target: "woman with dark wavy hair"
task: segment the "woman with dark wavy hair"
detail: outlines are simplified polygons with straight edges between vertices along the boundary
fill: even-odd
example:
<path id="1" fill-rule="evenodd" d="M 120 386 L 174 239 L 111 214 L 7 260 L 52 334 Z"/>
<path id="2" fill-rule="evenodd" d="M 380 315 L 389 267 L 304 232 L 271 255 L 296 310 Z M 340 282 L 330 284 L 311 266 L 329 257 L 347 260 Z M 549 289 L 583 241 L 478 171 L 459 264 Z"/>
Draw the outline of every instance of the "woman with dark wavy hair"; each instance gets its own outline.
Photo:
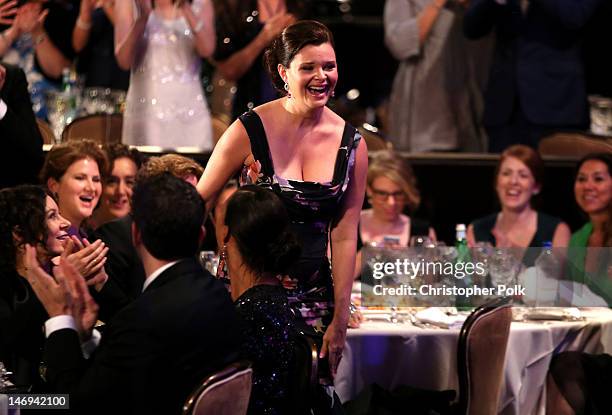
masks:
<path id="1" fill-rule="evenodd" d="M 18 385 L 39 385 L 41 380 L 38 374 L 39 365 L 42 355 L 41 349 L 44 342 L 42 327 L 48 316 L 25 277 L 27 270 L 24 264 L 25 245 L 29 244 L 36 247 L 38 260 L 47 269 L 51 269 L 51 259 L 63 253 L 65 241 L 69 238 L 68 231 L 70 223 L 60 215 L 56 202 L 42 187 L 25 185 L 0 191 L 0 359 L 14 375 L 14 383 Z"/>
<path id="2" fill-rule="evenodd" d="M 249 414 L 275 414 L 286 413 L 289 368 L 293 347 L 292 335 L 293 317 L 280 279 L 299 258 L 300 248 L 296 237 L 291 230 L 289 217 L 281 200 L 273 192 L 254 185 L 243 186 L 231 196 L 227 204 L 223 230 L 225 244 L 223 250 L 227 263 L 231 284 L 231 294 L 243 323 L 244 343 L 243 350 L 246 358 L 253 362 L 254 375 L 252 392 L 249 407 Z"/>

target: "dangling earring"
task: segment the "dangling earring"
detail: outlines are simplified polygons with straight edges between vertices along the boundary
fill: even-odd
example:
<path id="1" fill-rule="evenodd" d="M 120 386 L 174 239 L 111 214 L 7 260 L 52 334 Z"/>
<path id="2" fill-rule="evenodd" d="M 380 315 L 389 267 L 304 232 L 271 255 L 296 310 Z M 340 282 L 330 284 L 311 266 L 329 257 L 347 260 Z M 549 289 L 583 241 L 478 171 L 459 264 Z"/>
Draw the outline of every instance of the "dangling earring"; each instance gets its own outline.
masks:
<path id="1" fill-rule="evenodd" d="M 335 97 L 335 90 L 332 90 L 331 92 L 331 96 L 332 98 Z"/>
<path id="2" fill-rule="evenodd" d="M 287 98 L 291 98 L 291 94 L 289 90 L 289 86 L 287 82 L 284 83 L 284 88 L 287 93 Z"/>
<path id="3" fill-rule="evenodd" d="M 229 281 L 227 267 L 227 244 L 224 244 L 221 250 L 220 254 L 219 263 L 218 263 L 216 276 L 217 278 L 222 280 Z"/>

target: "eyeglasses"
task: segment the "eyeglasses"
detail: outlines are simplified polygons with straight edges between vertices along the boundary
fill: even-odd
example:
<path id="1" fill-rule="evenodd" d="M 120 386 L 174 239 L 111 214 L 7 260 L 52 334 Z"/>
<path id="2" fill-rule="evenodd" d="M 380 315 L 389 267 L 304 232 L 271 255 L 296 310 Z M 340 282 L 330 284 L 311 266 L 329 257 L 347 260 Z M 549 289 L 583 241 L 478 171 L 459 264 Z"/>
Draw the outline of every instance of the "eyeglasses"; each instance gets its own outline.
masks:
<path id="1" fill-rule="evenodd" d="M 388 192 L 376 189 L 372 189 L 372 198 L 378 201 L 386 201 L 391 197 L 392 197 L 397 201 L 401 202 L 405 200 L 406 196 L 404 192 L 400 191 L 392 192 Z"/>

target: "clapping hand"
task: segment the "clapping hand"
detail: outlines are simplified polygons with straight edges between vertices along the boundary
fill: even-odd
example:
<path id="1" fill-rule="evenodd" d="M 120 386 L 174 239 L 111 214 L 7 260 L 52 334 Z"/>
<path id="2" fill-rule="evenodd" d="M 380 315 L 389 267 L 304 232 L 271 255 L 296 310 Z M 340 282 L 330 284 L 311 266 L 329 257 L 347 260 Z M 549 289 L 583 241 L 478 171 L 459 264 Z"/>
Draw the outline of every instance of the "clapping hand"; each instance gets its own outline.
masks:
<path id="1" fill-rule="evenodd" d="M 61 256 L 59 265 L 54 270 L 55 279 L 41 268 L 36 256 L 36 249 L 27 243 L 24 261 L 26 273 L 26 278 L 38 298 L 51 318 L 62 315 L 72 315 L 75 320 L 81 340 L 84 341 L 89 339 L 97 318 L 98 307 L 88 291 L 85 281 L 71 262 L 67 260 L 68 253 L 66 250 Z"/>
<path id="2" fill-rule="evenodd" d="M 19 33 L 35 33 L 41 30 L 48 13 L 48 9 L 42 10 L 42 4 L 37 2 L 30 2 L 19 8 L 15 21 L 15 25 L 19 31 Z"/>
<path id="3" fill-rule="evenodd" d="M 0 25 L 12 25 L 13 21 L 18 9 L 16 0 L 0 0 Z"/>
<path id="4" fill-rule="evenodd" d="M 271 42 L 276 36 L 284 30 L 284 28 L 290 25 L 296 21 L 296 19 L 294 15 L 287 13 L 280 13 L 273 16 L 267 20 L 264 26 L 263 31 L 267 44 Z"/>
<path id="5" fill-rule="evenodd" d="M 79 238 L 72 236 L 65 246 L 65 251 L 67 254 L 66 260 L 70 262 L 85 279 L 88 285 L 93 286 L 100 291 L 108 278 L 104 268 L 107 258 L 106 256 L 109 250 L 101 240 L 98 240 L 93 243 L 89 243 L 88 239 L 79 240 Z"/>

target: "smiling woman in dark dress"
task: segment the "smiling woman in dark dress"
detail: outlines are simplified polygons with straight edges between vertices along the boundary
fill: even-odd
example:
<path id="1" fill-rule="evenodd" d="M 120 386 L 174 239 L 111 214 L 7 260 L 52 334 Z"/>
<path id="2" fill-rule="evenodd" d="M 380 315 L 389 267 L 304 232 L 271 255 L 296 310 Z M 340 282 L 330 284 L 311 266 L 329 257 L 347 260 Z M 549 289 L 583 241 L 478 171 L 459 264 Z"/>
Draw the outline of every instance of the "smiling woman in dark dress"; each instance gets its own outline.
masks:
<path id="1" fill-rule="evenodd" d="M 26 270 L 23 263 L 25 244 L 36 245 L 39 262 L 47 269 L 51 268 L 50 260 L 63 252 L 65 240 L 70 223 L 60 215 L 57 204 L 42 187 L 25 185 L 0 191 L 0 359 L 13 374 L 13 382 L 18 385 L 37 385 L 41 382 L 38 372 L 44 338 L 42 327 L 48 317 L 45 310 L 33 292 L 31 287 L 24 277 Z"/>

